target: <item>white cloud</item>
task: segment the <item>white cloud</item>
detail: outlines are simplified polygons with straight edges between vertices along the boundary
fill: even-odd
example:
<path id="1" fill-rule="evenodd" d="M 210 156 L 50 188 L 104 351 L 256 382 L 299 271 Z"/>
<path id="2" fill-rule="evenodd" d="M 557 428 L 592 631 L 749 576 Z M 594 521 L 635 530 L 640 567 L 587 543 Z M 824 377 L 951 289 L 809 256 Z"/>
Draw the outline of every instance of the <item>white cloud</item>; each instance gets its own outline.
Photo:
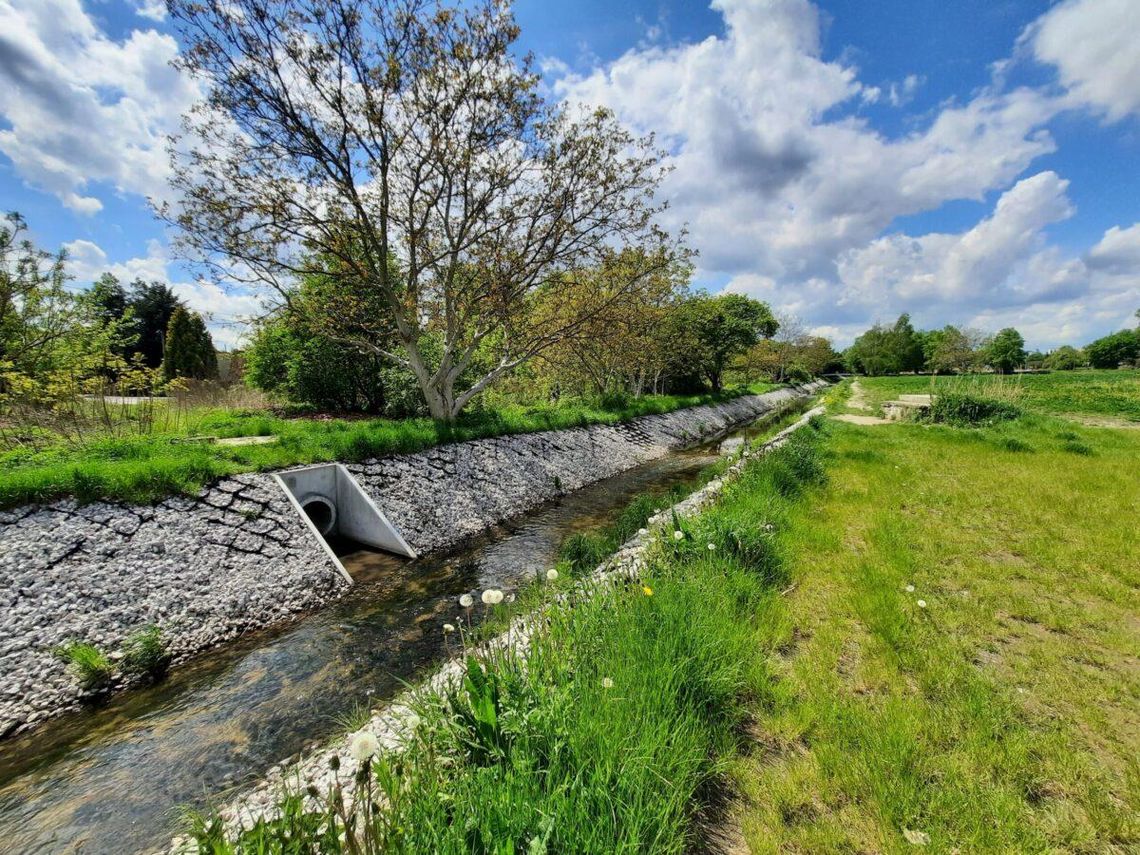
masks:
<path id="1" fill-rule="evenodd" d="M 670 204 L 664 223 L 672 228 L 688 225 L 691 244 L 700 251 L 701 275 L 757 296 L 819 328 L 836 329 L 846 341 L 877 317 L 892 319 L 899 311 L 930 312 L 930 323 L 966 322 L 983 311 L 1014 311 L 1013 307 L 1056 306 L 1083 293 L 1099 293 L 1089 266 L 1049 246 L 1047 227 L 1072 215 L 1064 178 L 1048 171 L 1018 181 L 1036 158 L 1056 151 L 1046 123 L 1072 104 L 1072 96 L 1028 87 L 1008 89 L 999 78 L 964 101 L 948 101 L 933 112 L 925 125 L 893 138 L 880 133 L 860 114 L 862 103 L 880 98 L 901 106 L 920 89 L 923 79 L 915 74 L 883 89 L 862 84 L 854 64 L 821 56 L 819 11 L 807 0 L 713 0 L 726 22 L 725 34 L 693 44 L 640 47 L 586 75 L 564 72 L 551 88 L 571 104 L 605 104 L 640 132 L 655 132 L 670 153 L 671 172 L 662 189 Z M 899 218 L 937 209 L 952 199 L 982 201 L 1004 190 L 991 214 L 962 234 L 882 235 Z"/>
<path id="2" fill-rule="evenodd" d="M 164 246 L 157 240 L 149 241 L 147 255 L 112 263 L 103 249 L 94 242 L 82 239 L 63 244 L 68 256 L 68 271 L 73 276 L 76 287 L 85 287 L 104 273 L 110 273 L 127 286 L 136 279 L 165 282 L 191 309 L 203 315 L 217 346 L 231 348 L 241 343 L 249 321 L 264 314 L 264 300 L 255 294 L 238 288 L 224 288 L 209 280 L 182 280 L 171 268 L 171 261 Z"/>
<path id="3" fill-rule="evenodd" d="M 142 17 L 150 19 L 157 22 L 165 21 L 167 14 L 164 0 L 133 0 L 133 4 L 136 14 Z"/>
<path id="4" fill-rule="evenodd" d="M 1132 113 L 1140 113 L 1140 8 L 1135 0 L 1068 0 L 1051 9 L 1027 29 L 1020 41 L 1030 46 L 1038 61 L 1056 66 L 1060 81 L 1068 90 L 1075 103 L 1091 105 L 1102 111 L 1109 121 L 1117 121 Z"/>
<path id="5" fill-rule="evenodd" d="M 21 4 L 0 0 L 0 113 L 11 127 L 0 132 L 0 147 L 24 182 L 57 196 L 64 205 L 80 213 L 93 214 L 103 208 L 94 184 L 105 183 L 116 191 L 163 198 L 167 192 L 166 135 L 176 130 L 180 116 L 198 96 L 198 89 L 168 65 L 178 50 L 174 38 L 151 30 L 134 30 L 120 42 L 107 38 L 77 0 L 44 0 Z M 160 5 L 149 0 L 136 4 L 141 14 L 154 13 Z"/>

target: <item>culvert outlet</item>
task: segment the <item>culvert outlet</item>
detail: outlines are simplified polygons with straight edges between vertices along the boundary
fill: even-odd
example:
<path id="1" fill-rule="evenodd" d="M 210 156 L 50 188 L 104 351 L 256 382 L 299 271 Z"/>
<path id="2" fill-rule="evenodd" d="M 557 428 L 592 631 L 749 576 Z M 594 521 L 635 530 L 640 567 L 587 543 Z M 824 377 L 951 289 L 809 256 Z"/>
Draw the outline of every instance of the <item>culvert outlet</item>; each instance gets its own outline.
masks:
<path id="1" fill-rule="evenodd" d="M 309 494 L 297 500 L 302 509 L 319 533 L 326 538 L 334 532 L 337 521 L 337 514 L 336 505 L 329 499 L 320 495 Z"/>
<path id="2" fill-rule="evenodd" d="M 402 556 L 414 558 L 417 554 L 346 469 L 341 464 L 323 464 L 280 472 L 273 476 L 307 525 L 320 539 L 327 552 L 345 577 L 351 578 L 327 542 L 330 537 L 339 536 Z"/>

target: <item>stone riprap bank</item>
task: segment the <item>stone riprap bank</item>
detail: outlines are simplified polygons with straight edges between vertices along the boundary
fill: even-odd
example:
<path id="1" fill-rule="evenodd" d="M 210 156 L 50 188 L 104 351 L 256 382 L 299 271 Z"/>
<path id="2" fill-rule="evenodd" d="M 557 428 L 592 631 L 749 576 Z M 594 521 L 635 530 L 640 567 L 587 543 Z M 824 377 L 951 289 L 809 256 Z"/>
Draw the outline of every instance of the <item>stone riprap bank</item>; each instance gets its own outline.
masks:
<path id="1" fill-rule="evenodd" d="M 313 608 L 344 591 L 349 585 L 269 474 L 247 474 L 219 480 L 194 497 L 174 497 L 152 506 L 62 501 L 46 506 L 28 506 L 0 513 L 0 735 L 8 735 L 80 703 L 83 694 L 53 650 L 68 640 L 87 641 L 114 652 L 131 633 L 151 623 L 161 627 L 177 663 L 207 648 Z M 609 425 L 477 440 L 347 466 L 413 548 L 422 553 L 445 547 L 551 499 L 747 421 L 817 390 L 815 384 Z"/>

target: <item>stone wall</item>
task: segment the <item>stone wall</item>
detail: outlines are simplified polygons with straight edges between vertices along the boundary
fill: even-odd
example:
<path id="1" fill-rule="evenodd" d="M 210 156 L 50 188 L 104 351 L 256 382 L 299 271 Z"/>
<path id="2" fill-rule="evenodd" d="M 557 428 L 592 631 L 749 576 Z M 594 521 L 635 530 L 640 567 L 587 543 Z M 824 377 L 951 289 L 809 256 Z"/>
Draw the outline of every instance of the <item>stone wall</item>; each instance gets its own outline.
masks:
<path id="1" fill-rule="evenodd" d="M 194 497 L 174 497 L 152 506 L 67 501 L 0 512 L 0 738 L 81 703 L 83 695 L 53 649 L 68 640 L 86 640 L 115 653 L 129 634 L 150 623 L 162 627 L 176 662 L 253 629 L 264 627 L 318 606 L 349 586 L 269 474 L 247 474 L 219 480 Z M 785 390 L 634 420 L 625 424 L 536 433 L 453 444 L 414 454 L 392 456 L 347 467 L 418 553 L 440 549 L 562 494 L 735 426 L 815 390 L 811 388 Z"/>

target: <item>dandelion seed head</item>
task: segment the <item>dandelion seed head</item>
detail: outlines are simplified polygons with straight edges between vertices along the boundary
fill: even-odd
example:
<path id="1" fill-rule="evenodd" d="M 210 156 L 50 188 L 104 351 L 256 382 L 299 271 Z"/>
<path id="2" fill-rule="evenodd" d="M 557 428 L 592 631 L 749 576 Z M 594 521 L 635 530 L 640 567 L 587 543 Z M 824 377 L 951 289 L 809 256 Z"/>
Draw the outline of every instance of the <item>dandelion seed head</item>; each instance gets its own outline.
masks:
<path id="1" fill-rule="evenodd" d="M 373 733 L 365 731 L 355 734 L 352 739 L 350 745 L 350 752 L 354 760 L 358 763 L 363 763 L 369 760 L 379 752 L 380 748 L 379 742 L 377 738 Z"/>
<path id="2" fill-rule="evenodd" d="M 474 602 L 473 597 L 469 594 L 465 594 L 459 597 L 459 604 L 464 608 L 469 608 L 473 606 Z"/>
<path id="3" fill-rule="evenodd" d="M 716 545 L 714 543 L 710 542 L 707 545 L 707 550 L 712 551 L 716 549 Z"/>
<path id="4" fill-rule="evenodd" d="M 683 539 L 684 535 L 683 531 L 679 530 L 675 530 L 673 534 L 674 541 L 679 541 Z"/>
<path id="5" fill-rule="evenodd" d="M 496 605 L 502 603 L 504 599 L 504 595 L 502 591 L 497 589 L 486 589 L 481 596 L 481 601 L 486 605 Z"/>
<path id="6" fill-rule="evenodd" d="M 546 576 L 547 580 L 552 582 L 558 579 L 559 575 L 558 571 L 553 568 L 547 569 Z"/>
<path id="7" fill-rule="evenodd" d="M 455 632 L 456 628 L 453 624 L 449 623 L 443 623 L 443 630 L 446 635 L 450 633 Z"/>
<path id="8" fill-rule="evenodd" d="M 608 677 L 604 677 L 602 680 L 602 685 L 604 689 L 611 689 L 614 687 L 614 683 L 612 679 Z"/>
<path id="9" fill-rule="evenodd" d="M 917 602 L 918 607 L 921 608 L 925 609 L 927 606 L 926 600 L 920 599 Z"/>
<path id="10" fill-rule="evenodd" d="M 908 584 L 905 589 L 908 593 L 911 593 L 915 591 L 915 586 L 912 584 Z"/>

